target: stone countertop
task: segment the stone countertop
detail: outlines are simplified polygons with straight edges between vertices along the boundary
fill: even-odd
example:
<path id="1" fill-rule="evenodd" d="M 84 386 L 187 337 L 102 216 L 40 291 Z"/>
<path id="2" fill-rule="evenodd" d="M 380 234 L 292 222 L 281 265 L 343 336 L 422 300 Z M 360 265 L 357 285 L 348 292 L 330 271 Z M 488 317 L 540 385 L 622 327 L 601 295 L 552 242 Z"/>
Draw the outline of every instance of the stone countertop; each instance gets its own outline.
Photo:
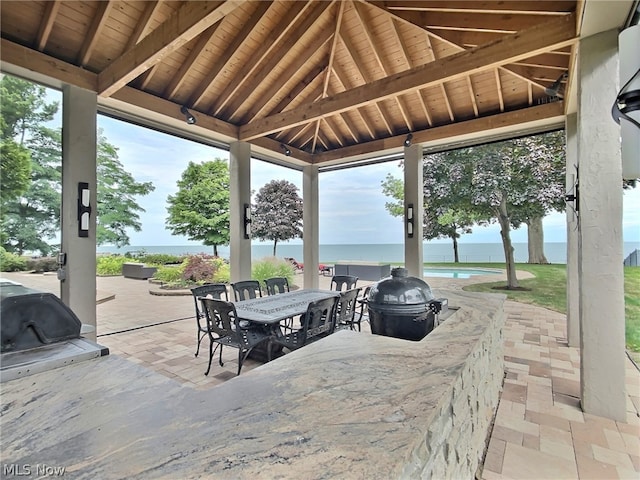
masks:
<path id="1" fill-rule="evenodd" d="M 503 311 L 504 296 L 454 292 L 439 292 L 460 310 L 420 342 L 342 331 L 206 391 L 196 391 L 114 355 L 88 361 L 2 384 L 2 455 L 4 464 L 64 466 L 67 478 L 355 478 L 380 479 L 399 478 L 411 454 L 426 433 L 426 426 L 445 390 L 449 388 L 488 323 Z"/>

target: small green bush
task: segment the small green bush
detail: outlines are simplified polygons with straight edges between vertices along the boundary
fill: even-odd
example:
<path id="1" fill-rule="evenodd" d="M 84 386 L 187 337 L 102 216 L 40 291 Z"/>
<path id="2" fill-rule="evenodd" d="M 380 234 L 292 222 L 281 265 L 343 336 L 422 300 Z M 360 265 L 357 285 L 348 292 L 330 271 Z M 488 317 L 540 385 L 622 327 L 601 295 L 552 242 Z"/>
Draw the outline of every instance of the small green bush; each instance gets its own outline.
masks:
<path id="1" fill-rule="evenodd" d="M 115 255 L 110 255 L 106 256 L 99 256 L 97 259 L 97 274 L 105 276 L 110 275 L 122 275 L 122 267 L 123 263 L 132 261 L 131 259 L 123 256 Z"/>
<path id="2" fill-rule="evenodd" d="M 184 271 L 184 264 L 179 266 L 162 266 L 158 268 L 153 277 L 153 279 L 161 282 L 166 283 L 172 284 L 181 282 Z"/>
<path id="3" fill-rule="evenodd" d="M 27 270 L 27 260 L 13 253 L 7 251 L 2 247 L 0 247 L 0 271 L 7 272 L 23 271 Z"/>
<path id="4" fill-rule="evenodd" d="M 252 267 L 252 279 L 259 280 L 262 286 L 264 284 L 264 280 L 275 277 L 285 277 L 291 286 L 294 278 L 294 270 L 292 264 L 285 260 L 274 257 L 266 257 L 254 263 Z"/>
<path id="5" fill-rule="evenodd" d="M 214 283 L 230 283 L 230 265 L 224 262 L 218 269 L 214 275 L 213 279 Z"/>
<path id="6" fill-rule="evenodd" d="M 182 263 L 186 258 L 185 256 L 180 256 L 168 254 L 146 254 L 138 259 L 140 261 L 146 264 L 161 265 L 178 265 Z"/>
<path id="7" fill-rule="evenodd" d="M 35 271 L 35 273 L 52 272 L 58 269 L 57 257 L 40 257 L 42 258 L 29 259 L 26 263 L 27 270 Z"/>

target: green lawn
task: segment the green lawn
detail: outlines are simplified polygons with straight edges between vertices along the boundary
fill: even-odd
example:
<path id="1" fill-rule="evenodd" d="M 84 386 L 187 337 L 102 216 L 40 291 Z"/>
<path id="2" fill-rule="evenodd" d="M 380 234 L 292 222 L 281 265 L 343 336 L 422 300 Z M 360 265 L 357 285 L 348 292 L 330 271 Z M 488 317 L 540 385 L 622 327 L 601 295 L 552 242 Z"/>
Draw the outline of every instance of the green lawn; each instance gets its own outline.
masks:
<path id="1" fill-rule="evenodd" d="M 533 304 L 566 314 L 566 265 L 534 265 L 518 263 L 515 269 L 531 272 L 536 278 L 519 280 L 519 285 L 531 290 L 527 291 L 511 291 L 501 290 L 500 293 L 506 294 L 508 299 L 524 303 Z M 625 295 L 626 343 L 628 349 L 635 352 L 640 352 L 640 267 L 624 267 L 624 273 Z M 506 282 L 492 282 L 472 285 L 464 288 L 469 291 L 497 293 L 493 287 L 504 286 Z M 465 267 L 471 267 L 505 268 L 504 263 L 463 263 L 456 266 Z M 426 264 L 426 266 L 445 266 L 452 267 L 451 263 L 445 264 Z"/>

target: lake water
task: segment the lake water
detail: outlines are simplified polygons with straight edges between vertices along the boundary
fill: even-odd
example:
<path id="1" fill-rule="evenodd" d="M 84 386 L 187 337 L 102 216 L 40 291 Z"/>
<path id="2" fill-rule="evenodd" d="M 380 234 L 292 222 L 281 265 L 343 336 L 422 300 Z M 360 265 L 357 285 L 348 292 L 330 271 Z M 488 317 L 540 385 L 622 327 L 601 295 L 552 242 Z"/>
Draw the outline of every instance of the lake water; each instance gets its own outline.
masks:
<path id="1" fill-rule="evenodd" d="M 477 269 L 451 268 L 425 268 L 423 271 L 423 276 L 431 277 L 450 278 L 467 279 L 473 276 L 484 275 L 493 275 L 500 274 L 500 271 Z"/>
<path id="2" fill-rule="evenodd" d="M 400 244 L 343 244 L 341 245 L 320 245 L 319 260 L 323 263 L 333 263 L 343 260 L 386 262 L 404 262 L 404 246 Z M 459 257 L 461 262 L 505 262 L 502 243 L 459 243 Z M 148 253 L 163 253 L 179 255 L 184 254 L 213 253 L 212 247 L 188 245 L 190 246 L 130 246 L 121 248 L 113 247 L 98 247 L 98 252 L 111 253 L 124 253 L 128 251 L 139 251 L 143 250 Z M 425 242 L 423 253 L 424 261 L 429 263 L 436 262 L 453 262 L 453 250 L 451 244 Z M 549 262 L 559 264 L 566 264 L 566 243 L 562 242 L 555 243 L 545 243 L 545 255 Z M 303 262 L 303 245 L 279 244 L 276 253 L 278 257 L 292 257 Z M 273 252 L 273 245 L 252 245 L 252 258 L 256 259 L 271 256 Z M 516 263 L 526 263 L 528 259 L 527 243 L 514 243 L 514 254 Z M 628 256 L 634 249 L 640 249 L 640 242 L 626 242 L 624 246 L 624 257 Z M 229 258 L 229 247 L 218 247 L 218 253 L 225 258 Z"/>

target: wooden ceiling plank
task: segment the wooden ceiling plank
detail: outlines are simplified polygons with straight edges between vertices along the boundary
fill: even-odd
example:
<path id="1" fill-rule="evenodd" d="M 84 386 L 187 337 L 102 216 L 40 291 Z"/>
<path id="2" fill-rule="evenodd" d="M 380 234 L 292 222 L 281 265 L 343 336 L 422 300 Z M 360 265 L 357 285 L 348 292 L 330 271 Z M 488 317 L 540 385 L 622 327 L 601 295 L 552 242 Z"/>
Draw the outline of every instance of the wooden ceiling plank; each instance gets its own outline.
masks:
<path id="1" fill-rule="evenodd" d="M 455 116 L 452 109 L 451 105 L 445 85 L 445 82 L 442 82 L 439 86 L 440 92 L 443 98 L 447 111 L 450 121 L 453 122 L 455 121 Z M 438 60 L 438 57 L 436 55 L 436 49 L 434 49 L 429 35 L 425 31 L 425 41 L 427 45 L 427 50 L 431 52 L 434 58 L 434 62 Z"/>
<path id="2" fill-rule="evenodd" d="M 36 38 L 36 49 L 39 51 L 43 51 L 49 38 L 57 14 L 61 4 L 61 0 L 57 0 L 53 1 L 45 2 L 45 9 Z"/>
<path id="3" fill-rule="evenodd" d="M 299 71 L 305 68 L 310 59 L 322 49 L 331 38 L 332 32 L 328 30 L 324 30 L 315 36 L 310 44 L 305 47 L 303 54 L 295 56 L 293 60 L 270 86 L 255 105 L 260 107 L 273 98 L 287 83 L 292 78 L 296 77 Z M 291 62 L 292 58 L 280 57 L 274 56 L 267 64 L 263 65 L 257 73 L 253 81 L 245 86 L 244 91 L 254 91 L 257 87 L 279 63 L 286 61 Z M 249 95 L 245 95 L 241 94 L 237 95 L 237 100 L 229 104 L 222 114 L 223 118 L 233 118 L 237 112 L 249 99 Z M 302 30 L 307 31 L 308 27 Z"/>
<path id="4" fill-rule="evenodd" d="M 197 41 L 186 59 L 182 64 L 179 70 L 173 76 L 171 80 L 164 90 L 163 95 L 166 98 L 171 99 L 174 97 L 184 81 L 186 75 L 204 51 L 207 45 L 211 40 L 221 23 L 220 21 L 210 27 L 197 38 Z"/>
<path id="5" fill-rule="evenodd" d="M 125 52 L 136 45 L 145 35 L 150 25 L 153 18 L 161 5 L 161 1 L 157 0 L 145 2 L 145 9 L 142 14 L 140 19 L 136 23 L 135 29 L 124 49 Z"/>
<path id="6" fill-rule="evenodd" d="M 453 1 L 449 0 L 431 1 L 418 0 L 408 1 L 404 0 L 396 1 L 383 1 L 369 2 L 375 4 L 382 4 L 386 9 L 393 10 L 438 11 L 457 12 L 483 12 L 501 14 L 511 13 L 516 14 L 521 13 L 543 15 L 552 15 L 558 12 L 569 12 L 573 10 L 574 6 L 574 1 L 568 0 L 551 2 L 536 0 L 494 1 L 466 0 L 459 0 Z"/>
<path id="7" fill-rule="evenodd" d="M 245 81 L 253 76 L 255 71 L 264 59 L 268 57 L 279 44 L 282 39 L 291 29 L 298 19 L 302 17 L 305 12 L 308 13 L 309 2 L 294 2 L 288 10 L 286 14 L 278 23 L 276 27 L 267 36 L 262 43 L 259 49 L 254 52 L 250 61 L 244 65 L 236 75 L 233 81 L 228 84 L 218 97 L 219 100 L 212 105 L 205 109 L 213 115 L 218 115 L 221 110 L 225 107 Z"/>
<path id="8" fill-rule="evenodd" d="M 371 83 L 373 79 L 367 72 L 360 60 L 360 56 L 355 55 L 356 50 L 350 39 L 348 37 L 341 35 L 340 38 L 344 44 L 351 60 L 356 69 L 362 77 L 366 85 Z M 393 135 L 392 123 L 389 114 L 384 106 L 383 106 L 378 102 L 373 102 L 373 107 L 378 111 L 387 131 L 388 131 L 389 135 Z"/>
<path id="9" fill-rule="evenodd" d="M 543 90 L 548 86 L 549 86 L 562 74 L 564 70 L 552 70 L 553 73 L 550 79 L 548 76 L 541 73 L 543 70 L 530 67 L 526 67 L 518 65 L 504 65 L 500 69 L 514 75 L 520 79 L 526 80 L 528 84 Z M 544 77 L 548 84 L 543 83 L 537 78 Z"/>
<path id="10" fill-rule="evenodd" d="M 456 137 L 460 137 L 482 132 L 488 132 L 516 125 L 548 119 L 556 118 L 561 119 L 563 115 L 563 101 L 551 103 L 469 120 L 427 129 L 413 133 L 413 142 L 425 144 L 445 140 L 456 141 Z M 313 162 L 319 164 L 348 157 L 365 155 L 400 147 L 405 139 L 406 135 L 400 135 L 393 137 L 376 140 L 316 154 Z"/>
<path id="11" fill-rule="evenodd" d="M 224 54 L 217 58 L 215 62 L 208 71 L 207 75 L 201 82 L 197 88 L 190 96 L 187 104 L 194 108 L 198 108 L 205 95 L 217 79 L 220 73 L 231 60 L 239 49 L 243 46 L 249 36 L 258 25 L 267 11 L 273 4 L 270 2 L 259 2 L 257 8 L 234 38 L 230 45 L 224 49 Z"/>
<path id="12" fill-rule="evenodd" d="M 332 115 L 345 110 L 379 101 L 397 95 L 451 80 L 520 60 L 547 51 L 573 44 L 576 40 L 576 15 L 570 15 L 541 24 L 525 31 L 510 35 L 489 44 L 455 54 L 421 66 L 390 76 L 319 101 L 313 104 L 302 106 L 287 112 L 256 120 L 240 128 L 242 139 L 250 139 L 313 120 L 318 117 Z"/>
<path id="13" fill-rule="evenodd" d="M 313 83 L 317 82 L 319 78 L 326 69 L 323 65 L 319 65 L 312 70 L 285 95 L 280 102 L 266 114 L 269 115 L 276 113 L 283 112 L 291 102 L 300 96 Z M 256 102 L 254 104 L 245 117 L 247 122 L 248 122 L 263 114 L 265 108 L 268 102 L 276 94 L 265 94 Z M 323 88 L 321 84 L 319 88 Z"/>
<path id="14" fill-rule="evenodd" d="M 334 121 L 333 117 L 329 117 L 322 119 L 326 125 L 328 129 L 333 135 L 337 144 L 341 145 L 339 146 L 343 148 L 345 144 L 342 140 L 342 135 L 339 128 Z"/>
<path id="15" fill-rule="evenodd" d="M 340 35 L 340 28 L 341 28 L 345 2 L 340 2 L 340 4 L 335 24 L 335 28 L 331 46 L 329 60 L 327 66 L 325 77 L 323 84 L 323 98 L 327 96 L 328 89 L 329 83 L 331 76 L 334 61 L 335 53 L 338 43 Z"/>
<path id="16" fill-rule="evenodd" d="M 334 77 L 337 82 L 340 86 L 343 92 L 347 90 L 346 77 L 338 65 L 334 65 Z M 360 117 L 361 120 L 366 129 L 370 139 L 376 138 L 374 132 L 366 118 L 363 114 L 360 108 L 354 110 L 355 114 Z M 348 112 L 341 112 L 345 114 Z M 354 130 L 359 131 L 357 128 Z"/>
<path id="17" fill-rule="evenodd" d="M 109 16 L 109 12 L 114 3 L 111 0 L 98 2 L 98 7 L 95 16 L 82 44 L 82 48 L 78 57 L 78 64 L 81 66 L 85 66 L 88 62 L 102 30 Z"/>
<path id="18" fill-rule="evenodd" d="M 379 38 L 371 32 L 368 21 L 365 17 L 365 13 L 363 8 L 360 3 L 354 2 L 354 9 L 362 30 L 373 53 L 377 63 L 384 76 L 388 76 L 392 73 L 392 69 L 387 60 L 387 56 L 383 53 L 378 41 L 375 39 Z M 409 113 L 409 109 L 405 104 L 403 99 L 399 96 L 394 98 L 408 131 L 412 131 L 414 127 Z"/>
<path id="19" fill-rule="evenodd" d="M 223 118 L 233 118 L 242 107 L 249 101 L 250 93 L 256 90 L 279 65 L 292 60 L 286 55 L 271 55 L 255 72 L 252 79 L 249 80 L 235 96 L 235 97 L 220 114 Z M 298 71 L 305 67 L 305 62 L 312 58 L 315 53 L 331 38 L 332 32 L 328 30 L 323 30 L 320 34 L 315 36 L 310 44 L 304 50 L 303 54 L 295 56 L 293 63 L 286 68 L 286 72 L 280 75 L 272 86 L 278 91 L 282 88 L 291 77 L 297 75 Z M 328 13 L 333 2 L 321 2 L 302 22 L 294 28 L 287 37 L 283 39 L 283 44 L 294 45 L 304 37 L 324 15 Z"/>
<path id="20" fill-rule="evenodd" d="M 161 61 L 164 56 L 179 48 L 241 5 L 242 1 L 236 0 L 221 2 L 187 2 L 172 16 L 133 47 L 116 59 L 98 75 L 100 96 L 109 96 L 145 71 Z"/>

